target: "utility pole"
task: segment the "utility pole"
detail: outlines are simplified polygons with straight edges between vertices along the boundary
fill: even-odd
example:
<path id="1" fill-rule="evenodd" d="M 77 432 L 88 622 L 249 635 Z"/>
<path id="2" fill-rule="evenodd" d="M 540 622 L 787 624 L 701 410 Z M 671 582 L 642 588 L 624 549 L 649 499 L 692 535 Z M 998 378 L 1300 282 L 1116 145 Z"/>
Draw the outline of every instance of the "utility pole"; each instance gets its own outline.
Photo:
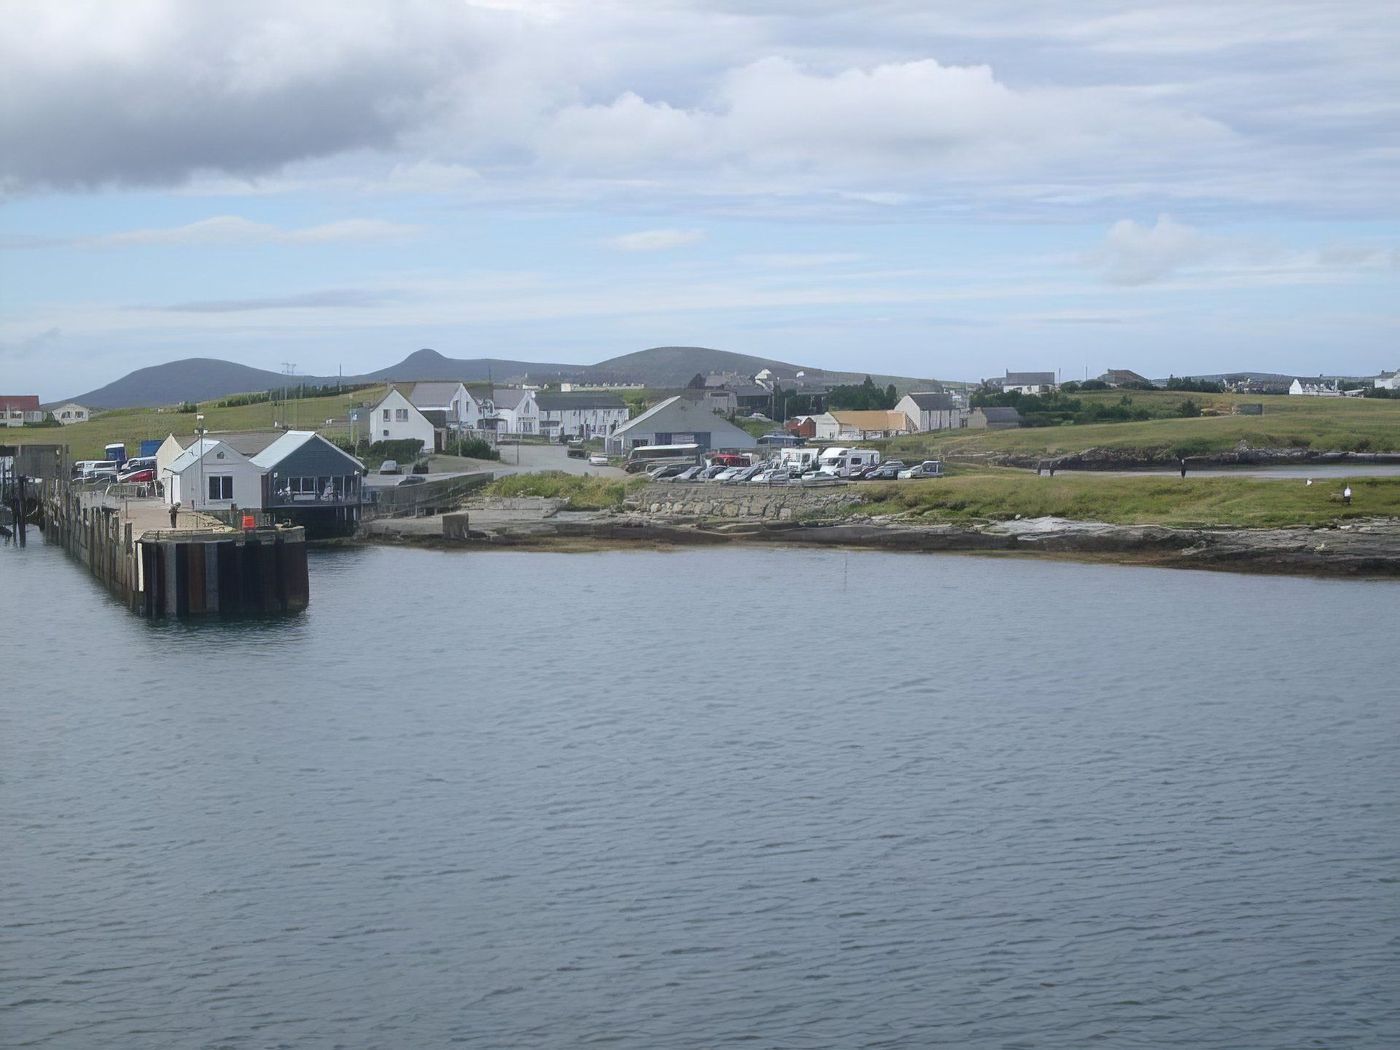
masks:
<path id="1" fill-rule="evenodd" d="M 284 378 L 283 389 L 283 411 L 284 417 L 281 422 L 283 430 L 290 429 L 288 421 L 285 417 L 287 409 L 287 405 L 289 385 L 289 378 Z M 295 373 L 296 363 L 284 362 L 282 364 L 284 377 L 292 377 Z"/>

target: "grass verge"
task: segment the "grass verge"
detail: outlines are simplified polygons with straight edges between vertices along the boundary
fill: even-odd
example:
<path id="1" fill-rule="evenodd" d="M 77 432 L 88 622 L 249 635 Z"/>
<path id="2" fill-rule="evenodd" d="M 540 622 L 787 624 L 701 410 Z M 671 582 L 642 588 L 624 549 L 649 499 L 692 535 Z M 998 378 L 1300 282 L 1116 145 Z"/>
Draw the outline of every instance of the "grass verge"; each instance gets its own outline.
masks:
<path id="1" fill-rule="evenodd" d="M 1350 519 L 1400 516 L 1400 477 L 1324 478 L 1308 486 L 1303 479 L 1189 478 L 1158 478 L 1063 475 L 1054 476 L 971 474 L 933 480 L 864 485 L 859 489 L 867 502 L 852 508 L 854 514 L 896 514 L 954 522 L 982 519 L 1004 520 L 1016 517 L 1051 517 L 1122 524 L 1157 524 L 1173 526 L 1272 527 L 1327 524 Z M 1353 503 L 1343 504 L 1340 492 L 1349 483 L 1353 491 Z"/>

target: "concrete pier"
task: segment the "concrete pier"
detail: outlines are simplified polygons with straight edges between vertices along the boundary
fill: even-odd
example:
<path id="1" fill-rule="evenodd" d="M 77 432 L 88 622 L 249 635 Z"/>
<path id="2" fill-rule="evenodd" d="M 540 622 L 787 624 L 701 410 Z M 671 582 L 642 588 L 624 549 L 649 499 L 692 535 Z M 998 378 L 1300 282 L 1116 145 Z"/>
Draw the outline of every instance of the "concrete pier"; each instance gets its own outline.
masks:
<path id="1" fill-rule="evenodd" d="M 60 484 L 52 486 L 43 519 L 46 538 L 61 545 L 134 612 L 151 617 L 190 617 L 297 612 L 306 608 L 309 598 L 305 535 L 301 527 L 234 528 L 206 515 L 181 510 L 172 527 L 169 506 L 156 499 L 127 497 L 111 490 L 95 491 Z"/>

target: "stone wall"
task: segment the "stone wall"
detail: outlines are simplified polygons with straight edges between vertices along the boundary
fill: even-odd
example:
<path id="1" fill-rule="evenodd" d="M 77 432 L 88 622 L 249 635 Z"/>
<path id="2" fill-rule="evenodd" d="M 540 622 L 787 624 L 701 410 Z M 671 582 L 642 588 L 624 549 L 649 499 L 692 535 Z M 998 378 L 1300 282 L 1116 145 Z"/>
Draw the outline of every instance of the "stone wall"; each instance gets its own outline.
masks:
<path id="1" fill-rule="evenodd" d="M 800 486 L 768 486 L 671 483 L 658 482 L 628 496 L 627 508 L 638 512 L 663 517 L 716 518 L 785 521 L 860 501 L 856 486 L 846 485 L 817 488 L 804 488 Z"/>

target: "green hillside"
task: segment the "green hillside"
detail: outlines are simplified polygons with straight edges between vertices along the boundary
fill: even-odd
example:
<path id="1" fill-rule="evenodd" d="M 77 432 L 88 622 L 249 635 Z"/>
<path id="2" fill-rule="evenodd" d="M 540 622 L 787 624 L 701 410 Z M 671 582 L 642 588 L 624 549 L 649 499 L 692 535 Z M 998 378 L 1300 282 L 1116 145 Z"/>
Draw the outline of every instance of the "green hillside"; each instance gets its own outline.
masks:
<path id="1" fill-rule="evenodd" d="M 964 430 L 911 436 L 889 442 L 893 453 L 960 455 L 1001 454 L 1054 457 L 1096 448 L 1170 457 L 1180 454 L 1199 455 L 1230 451 L 1242 445 L 1251 448 L 1309 449 L 1320 451 L 1400 451 L 1400 400 L 1196 394 L 1163 391 L 1135 392 L 1128 394 L 1134 402 L 1167 413 L 1189 397 L 1206 411 L 1223 413 L 1192 418 L 1166 417 L 1143 421 L 1011 429 L 1002 431 Z M 1075 394 L 1084 401 L 1117 402 L 1125 395 L 1118 391 Z M 1232 408 L 1239 403 L 1264 404 L 1263 416 L 1235 415 Z"/>
<path id="2" fill-rule="evenodd" d="M 192 434 L 196 427 L 196 414 L 177 411 L 174 407 L 119 409 L 101 413 L 87 422 L 60 428 L 20 428 L 6 431 L 5 442 L 19 444 L 69 444 L 72 459 L 102 459 L 105 444 L 118 441 L 125 442 L 129 454 L 136 454 L 143 439 L 162 439 L 172 432 L 183 435 Z M 216 402 L 207 402 L 198 409 L 205 415 L 204 425 L 208 431 L 271 430 L 279 423 L 294 429 L 316 429 L 331 437 L 348 436 L 348 408 L 363 403 L 375 391 L 359 391 L 346 395 L 274 403 L 270 402 L 226 408 L 216 407 Z"/>

